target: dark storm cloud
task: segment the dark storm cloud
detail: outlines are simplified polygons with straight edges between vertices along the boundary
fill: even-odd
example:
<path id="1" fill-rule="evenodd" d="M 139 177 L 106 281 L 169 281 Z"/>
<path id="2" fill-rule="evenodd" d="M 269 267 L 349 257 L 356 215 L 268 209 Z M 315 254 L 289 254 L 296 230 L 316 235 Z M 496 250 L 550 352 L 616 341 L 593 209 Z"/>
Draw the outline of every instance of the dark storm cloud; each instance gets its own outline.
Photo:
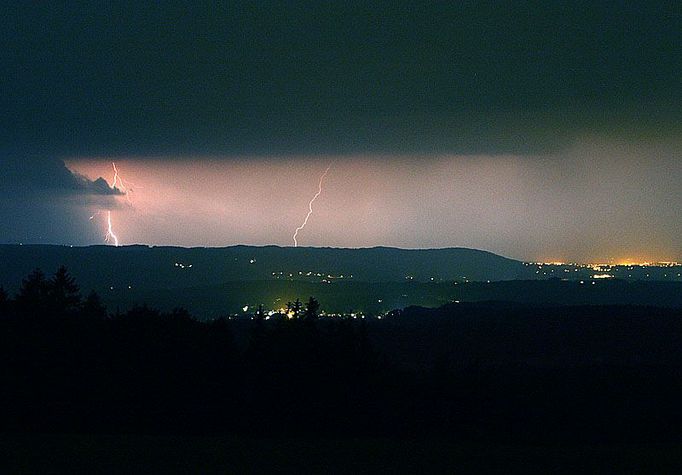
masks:
<path id="1" fill-rule="evenodd" d="M 122 194 L 120 190 L 111 188 L 104 178 L 90 179 L 69 170 L 61 160 L 42 153 L 37 154 L 0 151 L 0 243 L 17 242 L 86 244 L 101 241 L 101 230 L 88 219 L 94 209 L 117 209 L 122 205 L 116 198 Z"/>
<path id="2" fill-rule="evenodd" d="M 118 188 L 111 188 L 108 183 L 104 178 L 100 177 L 95 180 L 90 180 L 85 177 L 80 176 L 76 175 L 82 185 L 84 190 L 92 194 L 101 195 L 124 195 Z"/>
<path id="3" fill-rule="evenodd" d="M 57 197 L 66 197 L 76 195 L 123 195 L 118 188 L 111 188 L 105 179 L 100 177 L 95 180 L 91 180 L 68 169 L 62 160 L 49 157 L 42 155 L 20 154 L 4 152 L 0 154 L 2 166 L 2 189 L 23 193 L 45 193 Z"/>
<path id="4" fill-rule="evenodd" d="M 398 2 L 258 2 L 232 2 L 207 8 L 179 2 L 47 2 L 40 5 L 18 2 L 6 7 L 0 27 L 2 44 L 2 142 L 22 147 L 43 147 L 62 156 L 92 154 L 168 154 L 371 153 L 382 154 L 437 153 L 530 153 L 555 149 L 585 133 L 622 137 L 678 136 L 682 114 L 680 8 L 675 2 Z"/>

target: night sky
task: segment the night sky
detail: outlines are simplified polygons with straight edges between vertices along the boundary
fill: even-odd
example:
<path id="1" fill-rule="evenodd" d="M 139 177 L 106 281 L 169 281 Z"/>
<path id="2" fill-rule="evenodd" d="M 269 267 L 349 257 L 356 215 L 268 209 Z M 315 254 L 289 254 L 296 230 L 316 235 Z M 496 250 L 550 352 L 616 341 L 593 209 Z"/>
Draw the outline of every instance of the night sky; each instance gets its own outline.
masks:
<path id="1" fill-rule="evenodd" d="M 90 3 L 70 1 L 31 5 L 23 1 L 4 6 L 0 29 L 0 164 L 0 242 L 102 244 L 109 210 L 120 243 L 226 246 L 239 243 L 293 245 L 292 234 L 305 217 L 323 171 L 331 166 L 307 226 L 299 235 L 299 245 L 328 246 L 475 247 L 526 260 L 682 260 L 682 13 L 677 2 L 334 2 L 237 2 L 209 7 L 173 2 Z M 114 161 L 128 187 L 112 189 Z"/>

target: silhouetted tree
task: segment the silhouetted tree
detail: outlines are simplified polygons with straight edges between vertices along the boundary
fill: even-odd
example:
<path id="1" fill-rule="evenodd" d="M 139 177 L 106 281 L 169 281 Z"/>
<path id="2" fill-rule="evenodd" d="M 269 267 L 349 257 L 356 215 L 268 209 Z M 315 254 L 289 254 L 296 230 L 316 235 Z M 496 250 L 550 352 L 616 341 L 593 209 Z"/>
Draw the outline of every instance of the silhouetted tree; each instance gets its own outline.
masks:
<path id="1" fill-rule="evenodd" d="M 295 302 L 294 302 L 292 306 L 292 310 L 294 317 L 295 318 L 299 318 L 301 314 L 303 308 L 303 304 L 298 297 Z"/>
<path id="2" fill-rule="evenodd" d="M 183 307 L 175 307 L 171 312 L 169 316 L 172 320 L 181 321 L 185 322 L 194 321 L 194 320 L 187 309 Z"/>
<path id="3" fill-rule="evenodd" d="M 256 318 L 252 323 L 249 329 L 248 336 L 249 345 L 246 354 L 246 358 L 252 366 L 259 368 L 264 362 L 264 357 L 267 350 L 267 334 L 264 319 L 260 318 Z"/>
<path id="4" fill-rule="evenodd" d="M 49 293 L 50 285 L 41 269 L 36 269 L 23 280 L 21 286 L 15 300 L 17 309 L 20 314 L 28 316 L 44 316 L 47 312 L 49 304 Z"/>
<path id="5" fill-rule="evenodd" d="M 119 317 L 125 320 L 141 322 L 148 321 L 156 321 L 160 319 L 161 314 L 159 310 L 150 307 L 146 304 L 141 305 L 137 305 L 132 308 Z"/>
<path id="6" fill-rule="evenodd" d="M 60 266 L 52 278 L 48 283 L 48 292 L 53 312 L 60 314 L 69 314 L 78 310 L 81 302 L 80 290 L 73 277 L 68 272 L 64 266 Z"/>
<path id="7" fill-rule="evenodd" d="M 85 317 L 100 319 L 103 319 L 107 317 L 107 312 L 105 307 L 102 303 L 101 299 L 97 293 L 93 289 L 87 297 L 83 303 L 82 308 L 82 312 Z"/>
<path id="8" fill-rule="evenodd" d="M 315 298 L 311 296 L 308 301 L 303 315 L 304 319 L 309 320 L 316 320 L 319 315 L 320 304 Z"/>
<path id="9" fill-rule="evenodd" d="M 0 315 L 4 315 L 7 314 L 9 305 L 8 296 L 5 290 L 4 291 L 4 287 L 0 286 Z"/>
<path id="10" fill-rule="evenodd" d="M 254 315 L 255 319 L 258 320 L 263 320 L 265 317 L 265 312 L 262 304 L 259 304 L 257 310 Z"/>
<path id="11" fill-rule="evenodd" d="M 286 309 L 286 313 L 292 317 L 290 318 L 296 319 L 300 317 L 303 309 L 303 304 L 298 297 L 295 302 L 292 303 L 291 301 L 287 302 Z"/>

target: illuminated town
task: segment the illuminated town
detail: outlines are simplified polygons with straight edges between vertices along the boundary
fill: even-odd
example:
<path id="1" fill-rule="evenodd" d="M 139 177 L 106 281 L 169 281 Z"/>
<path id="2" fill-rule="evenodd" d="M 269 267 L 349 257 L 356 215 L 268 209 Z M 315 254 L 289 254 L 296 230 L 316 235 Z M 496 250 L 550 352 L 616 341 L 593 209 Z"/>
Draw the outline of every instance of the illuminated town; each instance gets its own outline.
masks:
<path id="1" fill-rule="evenodd" d="M 682 281 L 682 263 L 674 262 L 660 262 L 654 263 L 650 262 L 634 263 L 608 263 L 586 264 L 554 262 L 547 262 L 543 263 L 525 263 L 529 268 L 533 269 L 537 278 L 555 278 L 563 280 L 619 279 L 626 280 Z"/>
<path id="2" fill-rule="evenodd" d="M 378 293 L 365 295 L 356 302 L 350 302 L 357 310 L 339 311 L 325 310 L 324 300 L 318 316 L 323 319 L 383 319 L 393 314 L 395 309 L 414 302 L 413 298 L 423 298 L 423 294 L 437 295 L 437 303 L 457 303 L 470 300 L 471 290 L 504 285 L 504 281 L 476 280 L 463 275 L 457 277 L 436 275 L 417 277 L 414 272 L 394 277 L 396 283 L 402 281 L 402 290 L 383 291 L 381 285 L 377 285 Z M 263 277 L 255 277 L 246 271 L 241 276 L 245 279 L 256 279 L 265 289 L 269 288 L 268 281 L 291 286 L 285 288 L 288 293 L 272 296 L 274 290 L 265 292 L 268 298 L 261 297 L 240 303 L 237 311 L 231 311 L 224 315 L 231 320 L 255 320 L 273 321 L 299 318 L 300 308 L 296 310 L 296 299 L 307 297 L 304 293 L 296 293 L 300 285 L 312 285 L 310 292 L 318 295 L 323 287 L 332 286 L 329 291 L 342 293 L 348 291 L 348 285 L 366 283 L 354 274 L 335 271 L 331 269 L 299 269 L 270 271 Z M 635 284 L 639 282 L 682 282 L 682 263 L 676 262 L 608 263 L 568 263 L 556 262 L 523 262 L 525 271 L 520 280 L 530 282 L 564 283 L 567 288 L 575 286 L 597 286 L 601 282 L 629 282 Z M 176 261 L 172 266 L 184 275 L 187 271 L 202 272 L 201 268 L 192 263 Z M 267 264 L 262 260 L 251 256 L 245 269 L 251 269 L 256 263 Z M 131 291 L 133 285 L 123 286 L 115 290 L 122 292 Z M 453 288 L 458 289 L 456 293 L 451 293 Z"/>

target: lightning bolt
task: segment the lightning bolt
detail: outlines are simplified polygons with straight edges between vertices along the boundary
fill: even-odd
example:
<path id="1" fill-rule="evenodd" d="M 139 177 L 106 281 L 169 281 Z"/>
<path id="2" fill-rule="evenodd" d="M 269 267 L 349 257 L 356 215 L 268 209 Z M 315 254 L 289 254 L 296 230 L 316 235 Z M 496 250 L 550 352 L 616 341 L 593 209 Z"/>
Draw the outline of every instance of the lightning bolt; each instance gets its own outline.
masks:
<path id="1" fill-rule="evenodd" d="M 115 162 L 112 162 L 112 166 L 114 173 L 111 186 L 112 189 L 116 189 L 118 183 L 118 189 L 124 193 L 129 204 L 131 204 L 129 195 L 128 190 L 123 180 L 119 175 Z M 105 236 L 105 243 L 113 242 L 114 246 L 118 247 L 119 243 L 117 235 L 113 231 L 111 216 L 111 210 L 107 210 L 107 232 Z"/>
<path id="2" fill-rule="evenodd" d="M 331 167 L 331 164 L 330 164 L 320 178 L 317 192 L 310 201 L 308 207 L 309 210 L 303 222 L 295 231 L 293 235 L 294 247 L 298 246 L 297 238 L 299 231 L 303 230 L 307 224 L 309 219 L 313 212 L 313 204 L 322 192 L 323 182 Z"/>
<path id="3" fill-rule="evenodd" d="M 114 174 L 110 187 L 113 190 L 118 190 L 124 194 L 128 203 L 132 205 L 130 194 L 133 191 L 131 186 L 132 184 L 123 180 L 119 173 L 118 169 L 114 161 L 112 162 L 112 166 Z M 111 214 L 111 210 L 107 210 L 107 231 L 104 239 L 106 243 L 112 243 L 118 247 L 119 245 L 119 240 L 113 229 Z M 95 217 L 100 215 L 102 212 L 101 210 L 89 217 L 89 220 L 93 220 Z"/>
<path id="4" fill-rule="evenodd" d="M 114 161 L 113 163 L 112 161 L 112 167 L 114 171 L 114 176 L 112 182 L 111 188 L 113 189 L 115 188 L 118 181 L 119 181 L 119 177 L 117 168 Z M 121 183 L 121 192 L 122 190 L 125 194 L 125 187 L 123 183 Z"/>
<path id="5" fill-rule="evenodd" d="M 128 181 L 124 181 L 121 177 L 117 168 L 115 162 L 112 162 L 112 166 L 114 173 L 113 179 L 112 180 L 111 189 L 115 189 L 117 188 L 125 195 L 126 199 L 131 206 L 132 204 L 130 193 L 134 190 L 132 188 L 133 184 Z"/>
<path id="6" fill-rule="evenodd" d="M 108 230 L 105 236 L 105 242 L 110 243 L 108 242 L 113 242 L 114 246 L 118 247 L 119 243 L 118 239 L 116 235 L 113 231 L 112 226 L 111 215 L 111 211 L 108 211 L 107 218 Z"/>

